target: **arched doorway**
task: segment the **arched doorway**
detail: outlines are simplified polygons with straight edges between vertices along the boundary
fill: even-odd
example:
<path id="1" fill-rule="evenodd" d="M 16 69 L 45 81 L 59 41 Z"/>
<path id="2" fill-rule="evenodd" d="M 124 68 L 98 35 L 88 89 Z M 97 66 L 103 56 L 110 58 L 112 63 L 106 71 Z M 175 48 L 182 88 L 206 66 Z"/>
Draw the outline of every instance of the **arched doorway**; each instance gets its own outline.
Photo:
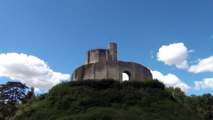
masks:
<path id="1" fill-rule="evenodd" d="M 129 81 L 131 77 L 131 76 L 130 72 L 126 71 L 122 72 L 122 81 Z"/>

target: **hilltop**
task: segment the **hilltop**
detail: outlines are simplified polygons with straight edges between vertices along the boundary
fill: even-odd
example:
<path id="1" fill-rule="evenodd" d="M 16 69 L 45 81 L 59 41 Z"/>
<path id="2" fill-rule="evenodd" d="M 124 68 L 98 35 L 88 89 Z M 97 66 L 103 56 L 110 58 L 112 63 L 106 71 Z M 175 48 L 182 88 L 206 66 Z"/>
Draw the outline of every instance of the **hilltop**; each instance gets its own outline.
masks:
<path id="1" fill-rule="evenodd" d="M 140 82 L 136 81 L 132 82 L 120 82 L 112 80 L 103 80 L 101 81 L 90 80 L 86 81 L 80 81 L 76 82 L 74 81 L 61 83 L 54 87 L 46 94 L 35 97 L 30 100 L 25 104 L 21 105 L 15 116 L 11 120 L 200 120 L 204 119 L 198 111 L 193 106 L 188 100 L 184 93 L 179 90 L 181 89 L 165 88 L 164 84 L 156 80 L 148 80 L 144 82 Z"/>

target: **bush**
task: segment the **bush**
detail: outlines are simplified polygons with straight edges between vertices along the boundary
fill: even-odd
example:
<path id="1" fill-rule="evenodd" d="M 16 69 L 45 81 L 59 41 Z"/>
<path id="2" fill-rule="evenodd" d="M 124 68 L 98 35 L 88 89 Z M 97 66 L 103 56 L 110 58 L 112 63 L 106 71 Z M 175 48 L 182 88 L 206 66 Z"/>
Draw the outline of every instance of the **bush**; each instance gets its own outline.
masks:
<path id="1" fill-rule="evenodd" d="M 169 120 L 174 119 L 181 120 L 185 119 L 190 120 L 196 120 L 200 119 L 196 111 L 192 109 L 190 105 L 186 102 L 179 98 L 186 98 L 186 96 L 178 91 L 176 95 L 178 99 L 176 101 L 172 96 L 172 90 L 164 88 L 166 87 L 160 82 L 156 80 L 142 82 L 138 81 L 118 82 L 120 81 L 106 80 L 99 81 L 93 80 L 89 80 L 87 81 L 73 81 L 65 83 L 62 83 L 54 87 L 45 95 L 40 96 L 29 102 L 21 107 L 16 114 L 12 120 L 78 120 L 152 120 L 156 119 L 161 120 Z"/>

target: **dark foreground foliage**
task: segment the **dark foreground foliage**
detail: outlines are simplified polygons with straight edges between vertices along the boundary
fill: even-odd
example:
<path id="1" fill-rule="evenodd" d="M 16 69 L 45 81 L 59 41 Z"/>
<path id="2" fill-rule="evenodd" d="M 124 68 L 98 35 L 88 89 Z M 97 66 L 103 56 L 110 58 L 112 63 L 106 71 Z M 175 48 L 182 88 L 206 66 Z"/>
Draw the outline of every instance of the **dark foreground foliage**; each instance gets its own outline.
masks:
<path id="1" fill-rule="evenodd" d="M 206 119 L 206 114 L 201 114 L 189 100 L 180 89 L 165 88 L 164 84 L 156 80 L 152 80 L 144 82 L 121 82 L 110 80 L 105 80 L 99 81 L 90 80 L 84 81 L 61 83 L 50 90 L 48 94 L 41 95 L 30 100 L 25 104 L 21 106 L 12 120 L 202 120 Z M 197 103 L 193 103 L 198 106 Z M 193 101 L 195 99 L 190 99 Z"/>
<path id="2" fill-rule="evenodd" d="M 33 88 L 31 89 L 24 84 L 20 82 L 8 82 L 5 84 L 0 84 L 0 120 L 6 120 L 13 116 L 18 108 L 20 103 L 24 103 L 31 98 L 34 94 Z"/>

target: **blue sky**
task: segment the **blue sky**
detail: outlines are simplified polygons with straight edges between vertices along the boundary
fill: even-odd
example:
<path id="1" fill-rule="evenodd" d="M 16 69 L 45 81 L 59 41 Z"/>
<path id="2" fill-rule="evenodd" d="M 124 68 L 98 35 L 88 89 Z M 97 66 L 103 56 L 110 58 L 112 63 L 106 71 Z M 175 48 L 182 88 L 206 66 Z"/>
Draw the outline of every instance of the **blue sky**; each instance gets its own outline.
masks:
<path id="1" fill-rule="evenodd" d="M 0 83 L 4 83 L 9 80 L 15 80 L 24 82 L 28 85 L 33 86 L 39 89 L 47 89 L 61 81 L 69 78 L 69 76 L 76 68 L 85 63 L 86 50 L 97 48 L 107 48 L 108 43 L 112 41 L 118 43 L 118 58 L 119 60 L 136 62 L 148 67 L 155 73 L 155 77 L 158 77 L 169 86 L 177 87 L 182 86 L 188 95 L 194 94 L 198 95 L 206 93 L 213 93 L 213 50 L 212 46 L 213 42 L 213 0 L 117 0 L 0 0 Z M 181 63 L 182 67 L 178 67 Z"/>

